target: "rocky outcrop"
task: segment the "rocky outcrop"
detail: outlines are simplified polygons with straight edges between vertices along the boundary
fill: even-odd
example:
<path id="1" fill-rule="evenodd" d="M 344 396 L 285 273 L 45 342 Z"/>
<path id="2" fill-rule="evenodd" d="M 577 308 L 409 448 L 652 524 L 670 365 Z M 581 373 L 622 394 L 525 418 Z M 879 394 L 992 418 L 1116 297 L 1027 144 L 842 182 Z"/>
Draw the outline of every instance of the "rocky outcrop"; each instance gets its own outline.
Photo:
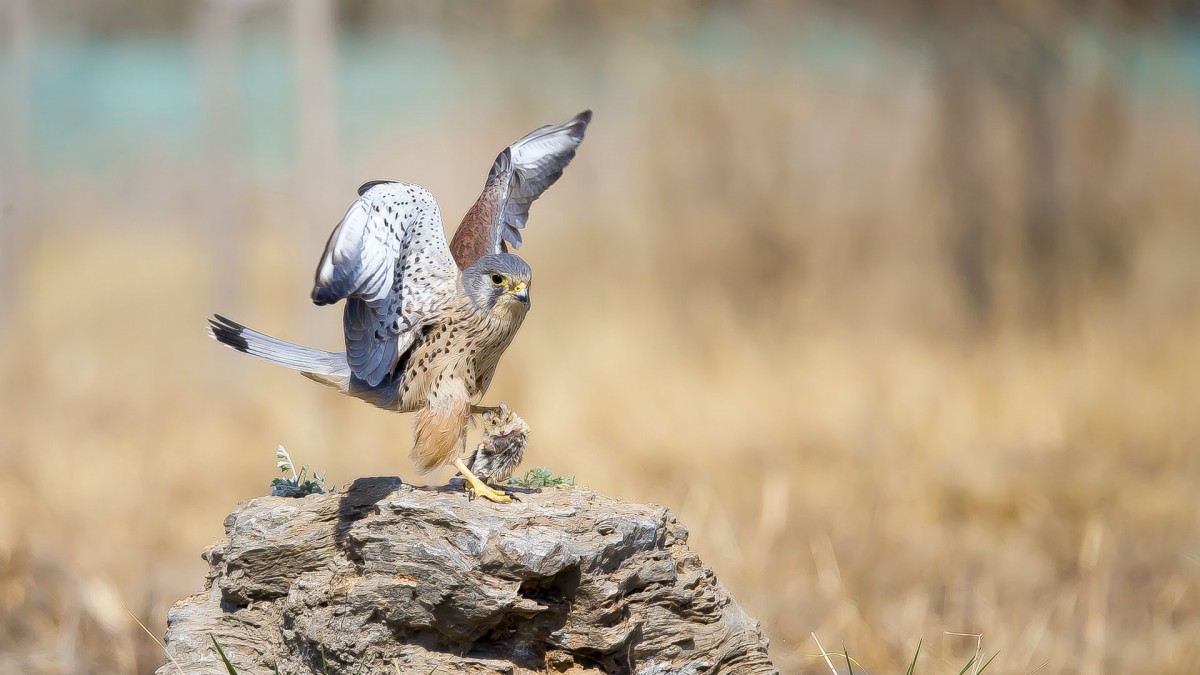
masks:
<path id="1" fill-rule="evenodd" d="M 760 627 L 742 611 L 716 577 L 686 545 L 687 529 L 664 507 L 621 502 L 582 488 L 561 488 L 519 494 L 520 501 L 505 506 L 468 498 L 459 490 L 413 488 L 394 478 L 367 478 L 334 493 L 300 498 L 262 497 L 239 504 L 225 521 L 227 540 L 204 551 L 211 568 L 202 591 L 177 603 L 168 615 L 167 662 L 157 673 L 227 674 L 212 642 L 215 637 L 240 675 L 321 673 L 324 661 L 330 673 L 641 673 L 774 673 Z"/>

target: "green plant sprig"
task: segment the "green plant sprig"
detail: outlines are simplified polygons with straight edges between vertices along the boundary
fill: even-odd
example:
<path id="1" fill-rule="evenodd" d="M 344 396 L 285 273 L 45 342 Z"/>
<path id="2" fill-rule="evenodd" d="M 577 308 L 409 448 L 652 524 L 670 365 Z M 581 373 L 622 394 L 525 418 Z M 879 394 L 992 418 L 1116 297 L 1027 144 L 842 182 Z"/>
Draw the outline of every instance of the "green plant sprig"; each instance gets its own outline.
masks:
<path id="1" fill-rule="evenodd" d="M 575 486 L 574 476 L 555 476 L 551 470 L 546 467 L 535 467 L 528 470 L 523 477 L 511 477 L 507 483 L 516 487 L 527 488 L 555 487 L 564 485 Z"/>
<path id="2" fill-rule="evenodd" d="M 305 463 L 298 472 L 290 456 L 283 445 L 278 445 L 275 455 L 278 460 L 276 465 L 283 475 L 272 480 L 271 494 L 275 496 L 294 497 L 301 497 L 313 494 L 324 494 L 329 491 L 334 491 L 332 487 L 326 488 L 327 473 L 318 474 Z"/>

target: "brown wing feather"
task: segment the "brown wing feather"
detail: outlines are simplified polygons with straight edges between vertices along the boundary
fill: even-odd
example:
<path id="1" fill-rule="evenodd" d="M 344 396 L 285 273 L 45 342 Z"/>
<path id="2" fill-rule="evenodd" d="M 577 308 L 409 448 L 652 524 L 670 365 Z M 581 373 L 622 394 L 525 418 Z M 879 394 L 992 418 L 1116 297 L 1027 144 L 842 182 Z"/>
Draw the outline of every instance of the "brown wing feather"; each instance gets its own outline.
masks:
<path id="1" fill-rule="evenodd" d="M 507 200 L 508 186 L 511 172 L 509 159 L 510 151 L 506 148 L 497 158 L 480 195 L 475 203 L 465 216 L 455 233 L 450 245 L 451 252 L 460 269 L 465 269 L 485 255 L 496 252 L 503 252 L 507 250 L 500 236 L 501 228 L 496 226 L 502 217 L 504 204 Z"/>
<path id="2" fill-rule="evenodd" d="M 541 127 L 518 140 L 499 154 L 490 171 L 482 193 L 460 224 L 450 245 L 451 252 L 460 269 L 465 269 L 485 254 L 507 252 L 506 242 L 519 249 L 521 242 L 520 229 L 524 228 L 530 206 L 545 190 L 555 183 L 574 156 L 591 119 L 592 111 L 584 111 L 565 123 Z"/>

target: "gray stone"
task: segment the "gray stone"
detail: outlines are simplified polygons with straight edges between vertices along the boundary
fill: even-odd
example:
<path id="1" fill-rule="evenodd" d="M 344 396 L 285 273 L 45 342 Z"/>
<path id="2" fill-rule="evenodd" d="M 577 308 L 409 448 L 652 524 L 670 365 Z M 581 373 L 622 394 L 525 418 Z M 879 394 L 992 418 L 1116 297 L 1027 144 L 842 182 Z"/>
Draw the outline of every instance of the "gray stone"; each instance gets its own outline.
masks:
<path id="1" fill-rule="evenodd" d="M 621 502 L 582 488 L 561 488 L 519 494 L 520 501 L 505 506 L 468 498 L 460 491 L 414 488 L 394 478 L 365 478 L 333 493 L 300 498 L 262 497 L 239 504 L 225 521 L 227 540 L 204 551 L 211 568 L 202 591 L 177 603 L 168 614 L 167 653 L 174 658 L 157 671 L 158 675 L 177 675 L 176 663 L 188 675 L 228 675 L 209 638 L 214 636 L 241 675 L 321 673 L 323 657 L 331 673 L 512 673 L 611 673 L 648 674 L 775 673 L 760 626 L 743 612 L 715 576 L 686 545 L 687 529 L 664 507 Z"/>

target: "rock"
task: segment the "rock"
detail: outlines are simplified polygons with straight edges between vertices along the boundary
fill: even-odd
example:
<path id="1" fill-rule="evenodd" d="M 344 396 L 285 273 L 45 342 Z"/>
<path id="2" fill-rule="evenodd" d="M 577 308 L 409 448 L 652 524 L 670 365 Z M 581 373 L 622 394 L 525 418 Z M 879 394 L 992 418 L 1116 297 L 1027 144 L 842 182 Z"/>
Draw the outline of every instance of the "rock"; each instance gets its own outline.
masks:
<path id="1" fill-rule="evenodd" d="M 468 500 L 460 490 L 413 488 L 394 478 L 364 478 L 337 492 L 300 498 L 262 497 L 239 504 L 225 521 L 227 540 L 204 551 L 211 568 L 202 591 L 177 603 L 169 613 L 165 645 L 169 659 L 157 675 L 198 674 L 228 675 L 209 636 L 215 637 L 240 675 L 322 673 L 323 657 L 330 673 L 499 673 L 630 674 L 774 673 L 759 624 L 745 614 L 707 566 L 686 545 L 687 531 L 666 508 L 618 501 L 579 487 L 518 494 L 521 501 L 506 505 Z"/>

